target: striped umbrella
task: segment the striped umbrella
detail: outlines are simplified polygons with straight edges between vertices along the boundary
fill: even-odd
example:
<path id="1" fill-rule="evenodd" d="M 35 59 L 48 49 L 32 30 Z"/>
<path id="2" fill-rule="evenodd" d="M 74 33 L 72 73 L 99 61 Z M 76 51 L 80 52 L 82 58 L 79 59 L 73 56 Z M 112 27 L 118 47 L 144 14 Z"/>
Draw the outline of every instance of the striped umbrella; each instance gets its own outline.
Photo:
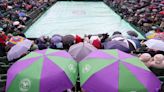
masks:
<path id="1" fill-rule="evenodd" d="M 79 63 L 79 67 L 80 81 L 82 87 L 85 92 L 159 92 L 156 90 L 159 90 L 160 86 L 160 82 L 152 72 L 141 62 L 138 58 L 131 55 L 123 52 L 119 50 L 106 50 L 102 51 L 98 50 L 94 52 L 93 52 L 90 54 L 83 60 Z"/>
<path id="2" fill-rule="evenodd" d="M 12 46 L 13 46 L 19 42 L 23 42 L 25 38 L 24 38 L 20 36 L 14 36 L 11 38 L 10 39 L 7 44 L 7 45 Z"/>
<path id="3" fill-rule="evenodd" d="M 77 65 L 76 61 L 73 60 L 70 54 L 69 54 L 65 51 L 61 51 L 49 49 L 45 49 L 47 50 L 41 50 L 33 52 L 32 52 L 15 63 L 8 71 L 7 75 L 7 79 L 6 92 L 61 92 L 74 86 L 76 82 L 77 72 L 76 67 L 77 69 Z"/>
<path id="4" fill-rule="evenodd" d="M 147 39 L 151 39 L 155 37 L 156 36 L 156 32 L 154 31 L 149 31 L 149 32 L 145 34 L 145 35 Z"/>

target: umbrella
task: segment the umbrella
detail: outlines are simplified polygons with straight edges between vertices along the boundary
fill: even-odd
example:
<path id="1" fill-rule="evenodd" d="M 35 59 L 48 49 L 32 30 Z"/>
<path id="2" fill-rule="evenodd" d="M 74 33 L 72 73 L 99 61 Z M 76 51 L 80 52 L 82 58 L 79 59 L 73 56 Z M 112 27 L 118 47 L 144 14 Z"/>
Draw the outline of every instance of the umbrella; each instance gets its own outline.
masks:
<path id="1" fill-rule="evenodd" d="M 164 15 L 164 11 L 160 11 L 159 13 L 163 15 Z"/>
<path id="2" fill-rule="evenodd" d="M 7 55 L 8 60 L 10 61 L 16 59 L 20 57 L 24 54 L 27 53 L 27 52 L 30 48 L 33 42 L 27 39 L 26 39 L 22 42 L 20 42 L 14 46 L 10 49 Z"/>
<path id="3" fill-rule="evenodd" d="M 131 50 L 135 50 L 137 47 L 136 42 L 135 44 L 134 40 L 130 39 L 127 39 L 129 48 Z"/>
<path id="4" fill-rule="evenodd" d="M 67 35 L 62 38 L 63 44 L 67 44 L 68 45 L 73 44 L 75 40 L 73 35 Z"/>
<path id="5" fill-rule="evenodd" d="M 127 34 L 131 36 L 138 37 L 138 34 L 134 31 L 128 31 Z"/>
<path id="6" fill-rule="evenodd" d="M 12 37 L 11 37 L 7 44 L 7 45 L 12 46 L 13 46 L 19 42 L 21 42 L 26 38 L 24 38 L 20 36 L 14 36 Z"/>
<path id="7" fill-rule="evenodd" d="M 98 50 L 93 52 L 90 54 L 80 62 L 79 63 L 80 84 L 84 91 L 87 92 L 158 92 L 157 90 L 161 89 L 160 88 L 160 82 L 156 77 L 138 58 L 131 55 L 123 52 L 119 50 L 114 50 L 106 50 L 102 51 Z"/>
<path id="8" fill-rule="evenodd" d="M 23 17 L 27 15 L 23 12 L 21 12 L 17 15 L 19 15 L 19 17 Z"/>
<path id="9" fill-rule="evenodd" d="M 155 37 L 156 36 L 156 32 L 154 31 L 149 31 L 149 32 L 145 34 L 146 38 L 151 39 Z"/>
<path id="10" fill-rule="evenodd" d="M 69 49 L 70 46 L 74 44 L 75 39 L 73 35 L 67 35 L 62 38 L 63 46 L 65 49 Z"/>
<path id="11" fill-rule="evenodd" d="M 135 48 L 140 48 L 141 47 L 140 41 L 138 39 L 130 39 L 131 41 L 134 41 L 132 43 Z M 129 40 L 129 39 L 128 39 Z M 134 43 L 135 43 L 135 44 Z"/>
<path id="12" fill-rule="evenodd" d="M 151 40 L 146 40 L 148 41 L 144 42 L 148 48 L 156 50 L 164 51 L 164 41 L 156 39 L 149 39 Z"/>
<path id="13" fill-rule="evenodd" d="M 62 41 L 62 36 L 58 35 L 54 35 L 51 39 L 51 43 L 55 43 L 54 44 L 58 43 Z"/>
<path id="14" fill-rule="evenodd" d="M 81 43 L 83 42 L 76 44 L 71 46 L 68 52 L 73 56 L 76 61 L 80 61 L 84 58 L 90 53 L 96 50 L 97 50 L 94 46 L 88 43 Z"/>
<path id="15" fill-rule="evenodd" d="M 77 65 L 76 61 L 73 60 L 70 54 L 69 54 L 65 51 L 61 51 L 49 49 L 44 49 L 46 50 L 40 50 L 33 52 L 32 52 L 18 61 L 13 65 L 11 67 L 8 71 L 7 75 L 7 79 L 6 92 L 62 92 L 67 89 L 71 88 L 75 85 L 76 81 L 77 73 L 76 67 L 77 69 Z"/>
<path id="16" fill-rule="evenodd" d="M 157 39 L 164 40 L 164 32 L 158 32 L 155 37 L 155 39 Z"/>
<path id="17" fill-rule="evenodd" d="M 122 42 L 124 41 L 120 41 L 112 40 L 114 41 L 110 41 L 104 44 L 104 48 L 107 49 L 118 49 L 125 52 L 130 52 L 130 50 L 127 44 L 128 43 Z"/>

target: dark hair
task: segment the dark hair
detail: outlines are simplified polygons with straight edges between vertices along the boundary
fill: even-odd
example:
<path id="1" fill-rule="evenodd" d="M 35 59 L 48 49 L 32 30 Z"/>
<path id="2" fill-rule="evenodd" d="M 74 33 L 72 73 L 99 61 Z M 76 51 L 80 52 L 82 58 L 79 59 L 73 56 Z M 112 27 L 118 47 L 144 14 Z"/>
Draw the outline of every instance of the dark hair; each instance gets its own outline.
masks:
<path id="1" fill-rule="evenodd" d="M 121 36 L 122 33 L 118 31 L 115 31 L 112 35 L 120 34 Z"/>

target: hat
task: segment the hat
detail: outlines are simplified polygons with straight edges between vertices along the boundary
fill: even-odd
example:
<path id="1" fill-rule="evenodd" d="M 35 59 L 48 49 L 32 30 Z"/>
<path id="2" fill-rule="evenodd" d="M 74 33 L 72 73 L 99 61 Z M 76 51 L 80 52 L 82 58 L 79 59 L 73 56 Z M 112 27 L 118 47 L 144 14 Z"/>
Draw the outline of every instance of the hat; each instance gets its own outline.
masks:
<path id="1" fill-rule="evenodd" d="M 99 40 L 100 42 L 100 40 L 99 36 L 91 36 L 90 41 L 91 45 L 92 44 L 94 40 Z"/>
<path id="2" fill-rule="evenodd" d="M 21 23 L 18 21 L 14 21 L 13 24 L 15 26 L 19 25 Z"/>
<path id="3" fill-rule="evenodd" d="M 120 34 L 121 36 L 122 33 L 118 31 L 115 31 L 112 35 Z"/>
<path id="4" fill-rule="evenodd" d="M 161 64 L 164 60 L 164 56 L 161 54 L 157 54 L 154 56 L 154 60 L 156 64 Z"/>
<path id="5" fill-rule="evenodd" d="M 127 34 L 131 36 L 138 37 L 138 34 L 134 31 L 128 31 Z"/>
<path id="6" fill-rule="evenodd" d="M 140 55 L 139 59 L 144 62 L 148 62 L 151 58 L 151 55 L 148 53 L 144 53 Z"/>
<path id="7" fill-rule="evenodd" d="M 154 56 L 154 60 L 155 61 L 151 62 L 151 66 L 156 68 L 163 69 L 164 69 L 164 56 L 161 54 L 157 54 Z"/>
<path id="8" fill-rule="evenodd" d="M 82 38 L 78 35 L 76 35 L 75 39 L 76 43 L 78 43 L 82 42 Z"/>
<path id="9" fill-rule="evenodd" d="M 102 48 L 101 47 L 101 43 L 99 39 L 95 39 L 95 41 L 94 39 L 92 45 L 98 49 Z"/>

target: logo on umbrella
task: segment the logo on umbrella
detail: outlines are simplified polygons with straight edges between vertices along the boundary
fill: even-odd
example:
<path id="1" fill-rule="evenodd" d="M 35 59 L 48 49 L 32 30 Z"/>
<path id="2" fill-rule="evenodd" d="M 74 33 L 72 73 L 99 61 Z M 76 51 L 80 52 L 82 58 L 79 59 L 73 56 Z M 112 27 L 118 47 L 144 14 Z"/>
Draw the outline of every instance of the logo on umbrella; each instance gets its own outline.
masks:
<path id="1" fill-rule="evenodd" d="M 68 68 L 71 72 L 76 73 L 76 69 L 75 65 L 71 64 L 70 65 L 69 63 Z"/>
<path id="2" fill-rule="evenodd" d="M 82 70 L 84 74 L 85 73 L 86 73 L 90 71 L 91 70 L 91 66 L 88 64 L 86 64 L 83 68 Z"/>
<path id="3" fill-rule="evenodd" d="M 22 79 L 19 84 L 19 88 L 21 92 L 26 92 L 30 89 L 31 85 L 31 81 L 30 80 L 26 78 L 27 79 Z"/>

